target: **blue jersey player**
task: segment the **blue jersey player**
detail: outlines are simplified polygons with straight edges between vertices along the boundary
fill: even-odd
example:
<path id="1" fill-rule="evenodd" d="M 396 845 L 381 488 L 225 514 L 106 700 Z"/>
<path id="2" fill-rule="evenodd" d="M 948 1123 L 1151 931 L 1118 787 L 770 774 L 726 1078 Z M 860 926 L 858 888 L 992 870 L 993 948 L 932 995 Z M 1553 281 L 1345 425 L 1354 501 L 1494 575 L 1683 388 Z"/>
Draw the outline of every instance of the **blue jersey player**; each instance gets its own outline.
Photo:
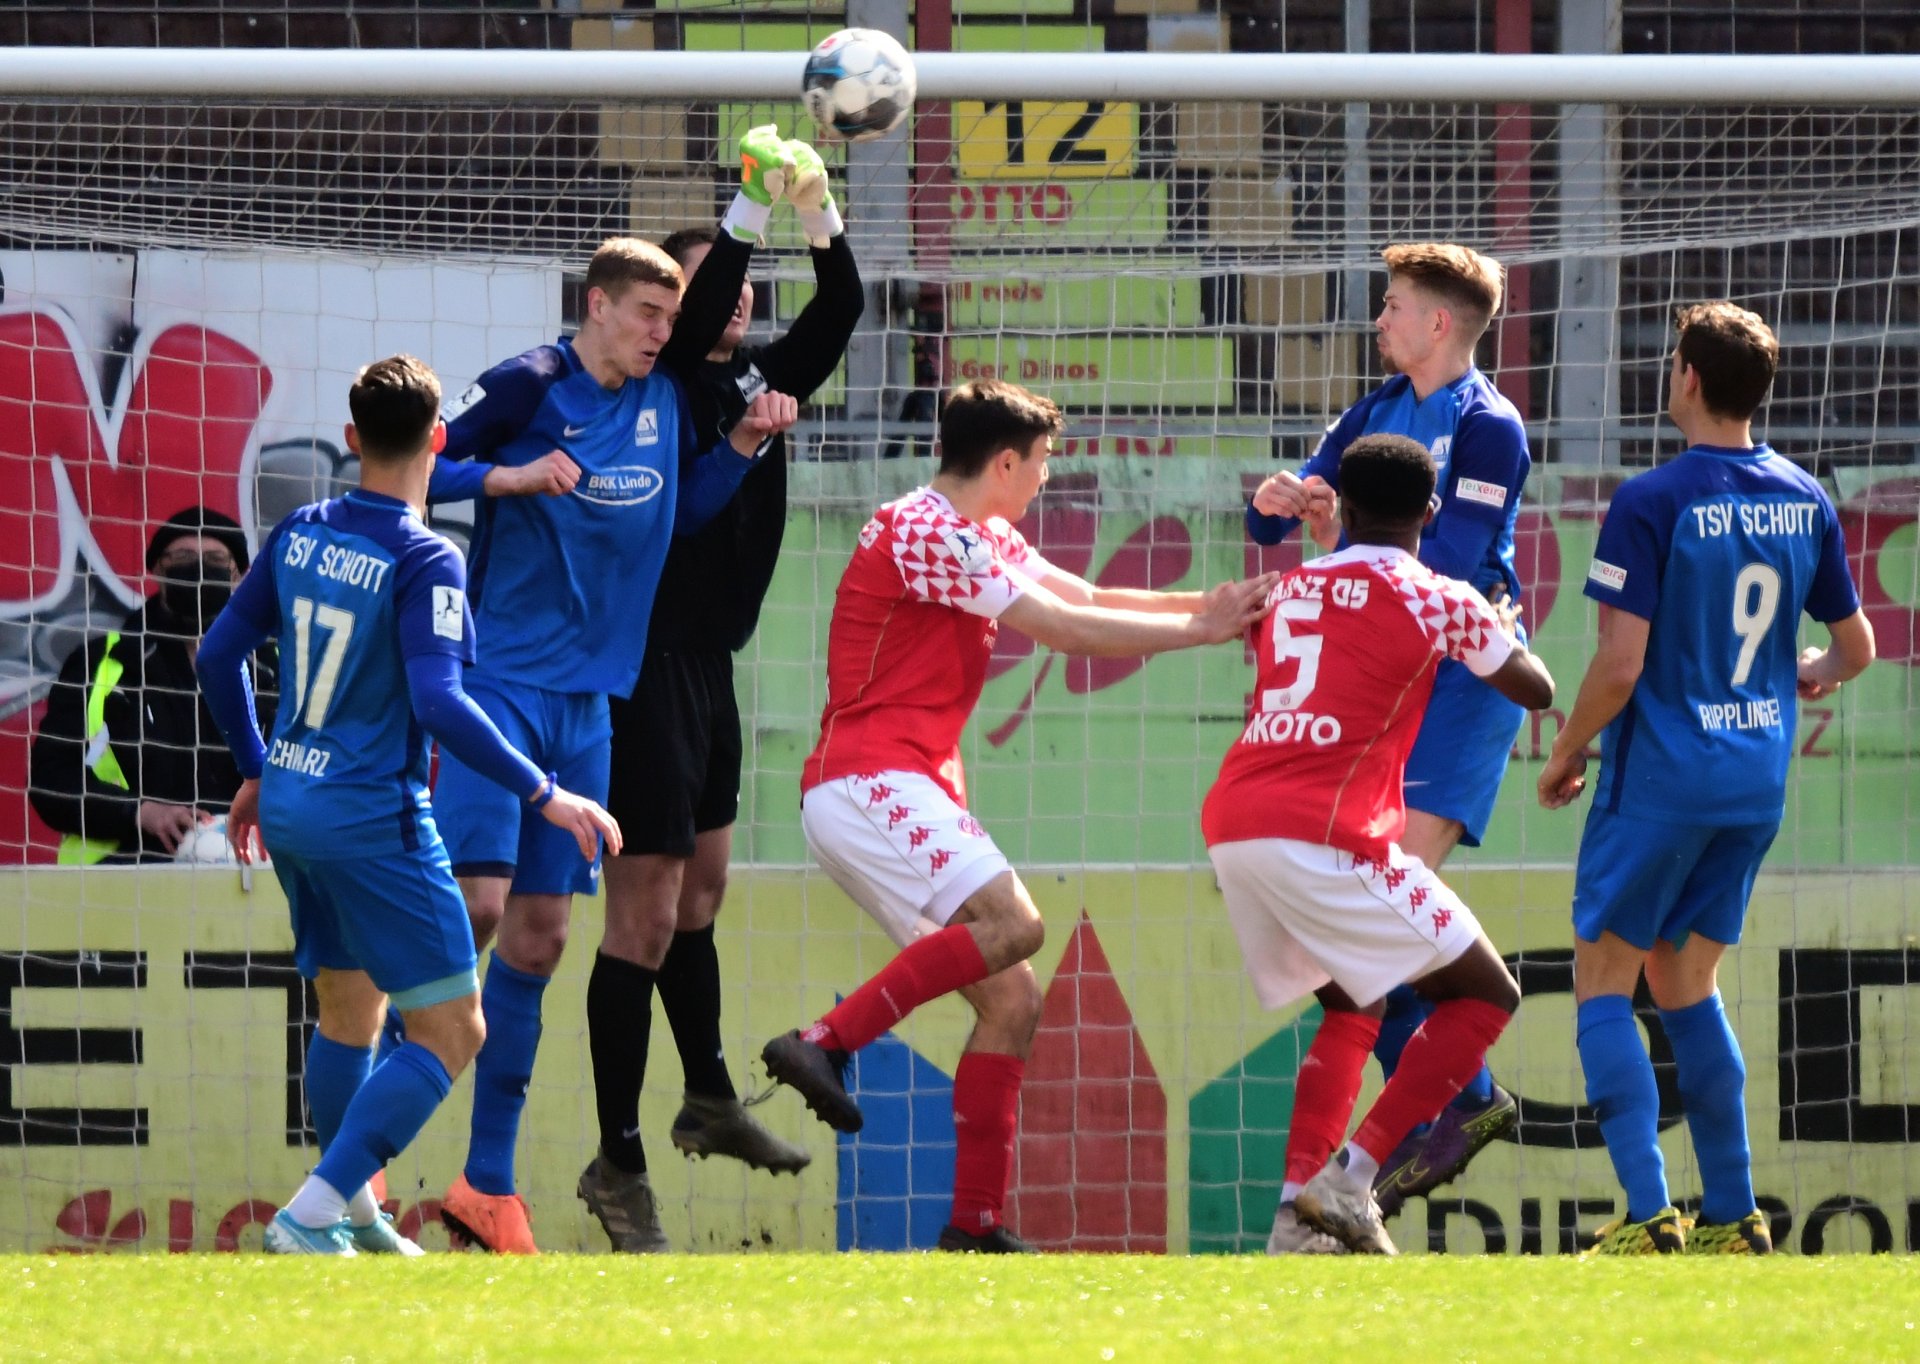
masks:
<path id="1" fill-rule="evenodd" d="M 1831 501 L 1813 477 L 1751 437 L 1750 422 L 1775 377 L 1779 343 L 1758 315 L 1717 301 L 1681 311 L 1670 380 L 1669 413 L 1689 445 L 1677 459 L 1623 483 L 1607 508 L 1584 592 L 1599 604 L 1599 648 L 1537 785 L 1543 806 L 1562 808 L 1584 789 L 1585 749 L 1603 730 L 1601 768 L 1579 853 L 1573 904 L 1578 1053 L 1614 1168 L 1627 1193 L 1626 1215 L 1601 1231 L 1596 1249 L 1607 1254 L 1765 1253 L 1772 1248 L 1768 1222 L 1756 1208 L 1744 1108 L 1745 1066 L 1717 989 L 1717 966 L 1727 947 L 1738 942 L 1754 878 L 1782 820 L 1797 698 L 1822 698 L 1864 669 L 1874 657 L 1873 635 L 1847 568 L 1842 533 Z M 1642 969 L 1669 1042 L 1703 1186 L 1699 1220 L 1691 1223 L 1671 1207 L 1657 1132 L 1658 1101 L 1654 1073 L 1635 1023 L 1632 996 Z M 1832 646 L 1795 655 L 1801 613 L 1827 626 Z"/>
<path id="2" fill-rule="evenodd" d="M 1382 361 L 1396 373 L 1334 422 L 1301 472 L 1276 474 L 1260 485 L 1246 514 L 1249 536 L 1263 546 L 1278 543 L 1304 520 L 1323 549 L 1340 543 L 1337 503 L 1340 457 L 1355 439 L 1372 434 L 1406 435 L 1430 449 L 1438 470 L 1437 511 L 1420 536 L 1420 561 L 1445 576 L 1465 581 L 1491 599 L 1519 605 L 1522 592 L 1514 561 L 1514 528 L 1531 459 L 1518 411 L 1474 365 L 1474 349 L 1503 300 L 1504 271 L 1488 256 L 1452 243 L 1392 245 L 1382 253 L 1391 275 L 1375 329 Z M 1456 845 L 1479 846 L 1525 712 L 1455 661 L 1441 660 L 1426 715 L 1405 768 L 1407 825 L 1402 847 L 1438 870 Z M 1483 1068 L 1430 1128 L 1417 1129 L 1380 1167 L 1375 1193 L 1384 1215 L 1391 1216 L 1405 1199 L 1455 1178 L 1479 1150 L 1514 1125 L 1518 1107 Z M 1431 1009 L 1408 987 L 1392 992 L 1374 1051 L 1390 1077 L 1402 1051 Z"/>
<path id="3" fill-rule="evenodd" d="M 485 466 L 516 467 L 543 461 L 570 474 L 572 487 L 556 495 L 482 500 L 472 548 L 471 578 L 478 642 L 467 690 L 510 739 L 572 789 L 604 800 L 609 779 L 609 694 L 629 695 L 640 670 L 651 607 L 672 534 L 698 530 L 726 504 L 767 442 L 794 422 L 798 404 L 785 394 L 762 392 L 718 444 L 696 439 L 682 385 L 660 358 L 669 347 L 711 347 L 713 337 L 674 336 L 683 280 L 680 268 L 654 245 L 616 237 L 600 245 L 586 270 L 584 319 L 576 336 L 534 349 L 489 370 L 445 409 L 450 432 L 432 495 L 442 501 L 480 492 Z M 466 1167 L 442 1201 L 442 1218 L 457 1238 L 497 1251 L 535 1253 L 526 1206 L 515 1191 L 513 1151 L 541 1030 L 541 999 L 565 944 L 573 894 L 595 889 L 599 862 L 581 863 L 564 837 L 519 809 L 513 797 L 456 757 L 442 762 L 436 799 L 449 851 L 481 945 L 499 933 L 482 992 L 489 1042 L 477 1060 L 471 1137 Z"/>
<path id="4" fill-rule="evenodd" d="M 246 780 L 231 807 L 229 830 L 243 860 L 263 841 L 289 902 L 298 970 L 315 984 L 321 1014 L 307 1054 L 305 1092 L 323 1152 L 319 1165 L 266 1229 L 266 1249 L 286 1253 L 421 1253 L 381 1212 L 367 1182 L 410 1143 L 480 1046 L 484 1034 L 471 929 L 429 803 L 427 737 L 554 827 L 584 866 L 603 834 L 617 850 L 619 829 L 597 804 L 566 792 L 511 745 L 462 691 L 461 668 L 473 659 L 474 635 L 460 555 L 421 522 L 433 452 L 444 441 L 438 381 L 421 361 L 397 355 L 367 367 L 352 386 L 347 444 L 361 459 L 361 486 L 344 497 L 302 507 L 278 525 L 199 649 L 201 687 Z M 269 636 L 279 643 L 288 686 L 268 745 L 258 732 L 244 660 Z M 372 1051 L 389 998 L 404 1017 L 408 1040 L 374 1067 Z"/>

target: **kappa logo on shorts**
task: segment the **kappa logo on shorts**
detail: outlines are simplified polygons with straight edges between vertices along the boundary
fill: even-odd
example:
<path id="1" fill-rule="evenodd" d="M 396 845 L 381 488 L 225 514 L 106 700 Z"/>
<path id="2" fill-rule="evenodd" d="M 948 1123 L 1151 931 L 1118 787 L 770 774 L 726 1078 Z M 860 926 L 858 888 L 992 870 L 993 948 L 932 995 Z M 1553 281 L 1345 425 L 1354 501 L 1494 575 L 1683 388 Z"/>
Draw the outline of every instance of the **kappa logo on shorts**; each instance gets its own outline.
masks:
<path id="1" fill-rule="evenodd" d="M 908 833 L 909 851 L 918 850 L 923 844 L 931 838 L 933 831 L 924 825 L 915 827 Z"/>
<path id="2" fill-rule="evenodd" d="M 875 807 L 881 804 L 896 793 L 896 789 L 884 783 L 877 783 L 870 788 L 868 803 L 869 808 Z"/>
<path id="3" fill-rule="evenodd" d="M 898 805 L 888 812 L 888 828 L 891 832 L 898 824 L 911 817 L 913 812 L 910 808 L 903 805 Z"/>
<path id="4" fill-rule="evenodd" d="M 954 855 L 950 850 L 938 849 L 932 855 L 930 861 L 930 873 L 936 875 L 941 872 Z"/>

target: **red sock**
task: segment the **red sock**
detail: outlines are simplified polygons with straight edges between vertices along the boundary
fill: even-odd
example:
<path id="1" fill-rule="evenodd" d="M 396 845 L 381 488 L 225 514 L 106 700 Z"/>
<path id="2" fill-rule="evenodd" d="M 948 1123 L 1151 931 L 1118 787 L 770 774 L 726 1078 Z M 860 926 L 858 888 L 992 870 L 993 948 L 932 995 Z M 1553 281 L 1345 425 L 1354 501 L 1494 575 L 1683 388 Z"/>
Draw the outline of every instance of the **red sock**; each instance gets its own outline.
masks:
<path id="1" fill-rule="evenodd" d="M 1306 1183 L 1327 1163 L 1345 1135 L 1361 1085 L 1364 1067 L 1380 1030 L 1380 1020 L 1347 1010 L 1329 1010 L 1319 1028 L 1295 1080 L 1294 1100 L 1285 1153 L 1285 1180 L 1294 1183 Z"/>
<path id="2" fill-rule="evenodd" d="M 961 1058 L 955 1072 L 953 1091 L 956 1143 L 952 1224 L 976 1235 L 999 1224 L 1012 1169 L 1018 1096 L 1025 1064 L 1021 1058 L 1003 1054 L 967 1052 Z"/>
<path id="3" fill-rule="evenodd" d="M 852 1053 L 874 1040 L 922 1004 L 987 978 L 989 971 L 973 935 L 965 924 L 955 924 L 923 937 L 906 947 L 896 958 L 805 1032 L 808 1040 Z"/>
<path id="4" fill-rule="evenodd" d="M 1441 1002 L 1407 1044 L 1397 1069 L 1356 1133 L 1352 1141 L 1377 1161 L 1384 1161 L 1415 1126 L 1433 1121 L 1484 1064 L 1485 1056 L 1513 1015 L 1482 1000 L 1458 999 Z"/>

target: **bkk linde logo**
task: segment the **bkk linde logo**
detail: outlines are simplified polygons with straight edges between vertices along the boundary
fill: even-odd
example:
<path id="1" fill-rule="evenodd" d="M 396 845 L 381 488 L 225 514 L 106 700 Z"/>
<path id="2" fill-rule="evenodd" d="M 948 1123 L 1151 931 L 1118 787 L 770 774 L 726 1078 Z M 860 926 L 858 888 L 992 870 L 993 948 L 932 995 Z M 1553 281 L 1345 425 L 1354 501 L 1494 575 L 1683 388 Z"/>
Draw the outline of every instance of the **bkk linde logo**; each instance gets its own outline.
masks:
<path id="1" fill-rule="evenodd" d="M 665 483 L 660 472 L 647 466 L 617 466 L 586 474 L 574 490 L 576 496 L 599 505 L 612 506 L 628 506 L 648 501 L 660 493 Z"/>

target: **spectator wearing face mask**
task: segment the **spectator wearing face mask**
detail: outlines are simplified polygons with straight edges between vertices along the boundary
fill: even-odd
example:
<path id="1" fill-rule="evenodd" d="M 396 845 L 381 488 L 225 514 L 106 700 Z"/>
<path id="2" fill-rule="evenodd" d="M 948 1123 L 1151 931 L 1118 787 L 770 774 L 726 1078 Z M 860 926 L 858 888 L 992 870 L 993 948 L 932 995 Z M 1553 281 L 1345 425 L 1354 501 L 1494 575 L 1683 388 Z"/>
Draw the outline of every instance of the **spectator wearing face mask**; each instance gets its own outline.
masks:
<path id="1" fill-rule="evenodd" d="M 57 860 L 64 865 L 169 861 L 187 834 L 226 810 L 243 780 L 199 692 L 193 665 L 201 639 L 249 565 L 247 541 L 237 522 L 219 512 L 196 506 L 180 510 L 154 531 L 144 563 L 157 589 L 115 629 L 72 651 L 52 689 L 31 753 L 29 797 L 44 823 L 64 835 Z M 278 679 L 270 646 L 253 660 L 262 725 L 269 724 Z"/>

